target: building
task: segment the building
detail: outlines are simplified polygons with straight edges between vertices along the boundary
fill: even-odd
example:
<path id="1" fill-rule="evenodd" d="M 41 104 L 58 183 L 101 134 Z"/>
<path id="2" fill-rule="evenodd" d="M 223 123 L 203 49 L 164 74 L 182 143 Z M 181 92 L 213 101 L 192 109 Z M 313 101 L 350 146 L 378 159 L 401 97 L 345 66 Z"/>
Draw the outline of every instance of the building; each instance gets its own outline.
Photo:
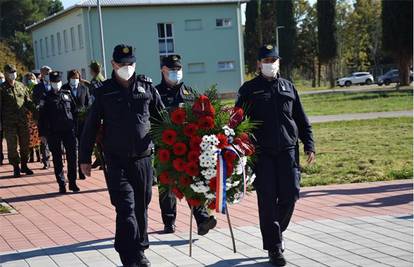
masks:
<path id="1" fill-rule="evenodd" d="M 184 68 L 184 81 L 200 92 L 215 84 L 221 92 L 231 92 L 237 90 L 244 80 L 243 38 L 241 20 L 241 0 L 101 0 L 107 73 L 109 77 L 112 71 L 111 62 L 113 47 L 120 43 L 129 44 L 136 48 L 137 64 L 137 73 L 141 73 L 151 76 L 155 84 L 161 80 L 160 67 L 160 58 L 170 54 L 181 54 Z M 46 65 L 65 73 L 69 70 L 75 68 L 80 69 L 83 77 L 90 78 L 87 66 L 92 59 L 102 62 L 98 13 L 96 4 L 97 0 L 85 0 L 26 28 L 32 35 L 36 68 Z"/>

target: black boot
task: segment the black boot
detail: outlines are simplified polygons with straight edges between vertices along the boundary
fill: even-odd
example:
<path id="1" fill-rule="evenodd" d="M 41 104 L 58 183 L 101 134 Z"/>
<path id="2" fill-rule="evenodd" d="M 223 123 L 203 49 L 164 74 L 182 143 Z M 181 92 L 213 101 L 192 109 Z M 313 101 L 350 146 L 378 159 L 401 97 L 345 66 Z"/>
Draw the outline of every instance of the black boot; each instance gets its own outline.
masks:
<path id="1" fill-rule="evenodd" d="M 92 169 L 94 169 L 102 165 L 101 164 L 101 163 L 99 159 L 96 159 L 91 166 Z"/>
<path id="2" fill-rule="evenodd" d="M 175 231 L 175 225 L 165 225 L 164 228 L 164 233 L 167 234 L 174 233 Z"/>
<path id="3" fill-rule="evenodd" d="M 151 265 L 151 264 L 147 257 L 145 256 L 144 251 L 140 251 L 138 254 L 138 262 L 140 267 L 150 267 Z"/>
<path id="4" fill-rule="evenodd" d="M 13 168 L 14 169 L 13 174 L 14 172 L 13 177 L 16 178 L 21 177 L 21 171 L 19 165 L 14 165 Z"/>
<path id="5" fill-rule="evenodd" d="M 36 162 L 40 162 L 41 160 L 40 152 L 39 148 L 36 148 L 35 152 L 36 156 Z"/>
<path id="6" fill-rule="evenodd" d="M 61 194 L 65 194 L 66 192 L 66 187 L 64 182 L 63 184 L 59 184 L 59 193 Z"/>
<path id="7" fill-rule="evenodd" d="M 275 248 L 277 249 L 269 250 L 268 254 L 269 256 L 269 260 L 272 265 L 279 266 L 284 266 L 286 265 L 286 261 L 284 257 L 281 249 L 279 248 Z"/>
<path id="8" fill-rule="evenodd" d="M 210 216 L 208 219 L 198 225 L 198 235 L 206 235 L 209 231 L 209 230 L 213 229 L 217 225 L 217 221 L 214 216 Z"/>
<path id="9" fill-rule="evenodd" d="M 42 169 L 44 170 L 49 169 L 50 166 L 49 161 L 45 161 L 44 160 Z"/>
<path id="10" fill-rule="evenodd" d="M 26 174 L 27 175 L 33 175 L 33 171 L 29 168 L 28 167 L 26 164 L 22 164 L 21 171 L 21 172 Z"/>
<path id="11" fill-rule="evenodd" d="M 77 186 L 75 181 L 70 181 L 69 184 L 69 190 L 73 191 L 74 192 L 79 192 L 80 190 L 78 186 Z"/>
<path id="12" fill-rule="evenodd" d="M 83 171 L 79 170 L 79 179 L 81 180 L 85 180 L 86 178 L 86 176 L 81 172 Z"/>

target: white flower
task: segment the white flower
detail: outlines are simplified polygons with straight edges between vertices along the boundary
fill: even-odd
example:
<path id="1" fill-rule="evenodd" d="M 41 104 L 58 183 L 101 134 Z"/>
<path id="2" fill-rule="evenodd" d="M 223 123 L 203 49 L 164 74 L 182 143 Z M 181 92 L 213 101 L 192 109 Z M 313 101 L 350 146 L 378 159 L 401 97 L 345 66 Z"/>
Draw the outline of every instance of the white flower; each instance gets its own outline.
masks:
<path id="1" fill-rule="evenodd" d="M 215 197 L 215 195 L 211 193 L 207 193 L 206 195 L 205 193 L 205 197 L 208 199 L 214 199 Z"/>
<path id="2" fill-rule="evenodd" d="M 226 125 L 221 128 L 224 130 L 224 134 L 227 136 L 233 136 L 235 135 L 235 131 L 227 125 Z"/>
<path id="3" fill-rule="evenodd" d="M 206 150 L 210 145 L 206 142 L 202 142 L 200 145 L 200 147 L 202 150 Z"/>
<path id="4" fill-rule="evenodd" d="M 209 136 L 208 135 L 204 135 L 202 138 L 202 142 L 204 143 L 209 142 Z"/>

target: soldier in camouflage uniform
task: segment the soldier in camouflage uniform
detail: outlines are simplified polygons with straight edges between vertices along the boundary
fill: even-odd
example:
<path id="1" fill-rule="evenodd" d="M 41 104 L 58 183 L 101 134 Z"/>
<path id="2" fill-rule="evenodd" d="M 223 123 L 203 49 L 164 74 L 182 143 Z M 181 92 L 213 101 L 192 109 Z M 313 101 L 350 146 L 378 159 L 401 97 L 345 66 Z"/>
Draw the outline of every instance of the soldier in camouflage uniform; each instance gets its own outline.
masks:
<path id="1" fill-rule="evenodd" d="M 4 69 L 6 81 L 0 85 L 0 113 L 2 120 L 2 127 L 7 144 L 9 162 L 14 168 L 14 177 L 20 177 L 21 172 L 30 175 L 34 173 L 27 166 L 29 151 L 29 131 L 26 111 L 27 113 L 27 106 L 31 104 L 31 102 L 28 88 L 24 86 L 21 82 L 16 81 L 17 73 L 16 67 L 10 64 L 6 64 Z M 17 149 L 18 143 L 19 141 L 20 153 L 20 159 Z M 19 165 L 21 162 L 21 169 Z"/>

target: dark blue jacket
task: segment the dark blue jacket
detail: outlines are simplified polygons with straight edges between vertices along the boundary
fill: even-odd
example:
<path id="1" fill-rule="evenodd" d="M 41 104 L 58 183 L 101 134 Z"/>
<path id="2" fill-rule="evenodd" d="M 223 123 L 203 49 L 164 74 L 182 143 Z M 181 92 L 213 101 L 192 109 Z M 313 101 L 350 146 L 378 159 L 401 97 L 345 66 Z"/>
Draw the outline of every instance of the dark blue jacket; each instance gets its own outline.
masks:
<path id="1" fill-rule="evenodd" d="M 172 87 L 169 86 L 164 79 L 163 77 L 161 83 L 156 86 L 156 88 L 158 91 L 161 97 L 162 101 L 167 108 L 171 108 L 178 107 L 180 103 L 184 103 L 193 102 L 195 99 L 195 95 L 196 95 L 194 91 L 191 87 L 184 84 L 185 83 L 180 83 Z"/>
<path id="2" fill-rule="evenodd" d="M 101 87 L 96 91 L 95 98 L 85 122 L 81 140 L 80 151 L 80 163 L 91 163 L 91 156 L 98 129 L 103 121 L 103 149 L 105 154 L 123 158 L 128 158 L 139 157 L 152 148 L 152 141 L 149 133 L 151 128 L 150 121 L 151 116 L 158 117 L 160 110 L 165 108 L 158 93 L 152 84 L 151 79 L 143 75 L 139 75 L 133 78 L 130 88 L 124 88 L 118 84 L 113 73 L 112 78 L 104 81 Z"/>
<path id="3" fill-rule="evenodd" d="M 243 84 L 238 93 L 238 97 L 236 101 L 236 106 L 241 107 L 245 110 L 245 115 L 252 120 L 260 123 L 258 127 L 253 131 L 259 151 L 262 151 L 273 154 L 295 147 L 299 139 L 303 142 L 305 151 L 315 151 L 314 143 L 311 125 L 306 115 L 297 92 L 294 86 L 290 81 L 280 78 L 269 81 L 260 75 Z"/>

